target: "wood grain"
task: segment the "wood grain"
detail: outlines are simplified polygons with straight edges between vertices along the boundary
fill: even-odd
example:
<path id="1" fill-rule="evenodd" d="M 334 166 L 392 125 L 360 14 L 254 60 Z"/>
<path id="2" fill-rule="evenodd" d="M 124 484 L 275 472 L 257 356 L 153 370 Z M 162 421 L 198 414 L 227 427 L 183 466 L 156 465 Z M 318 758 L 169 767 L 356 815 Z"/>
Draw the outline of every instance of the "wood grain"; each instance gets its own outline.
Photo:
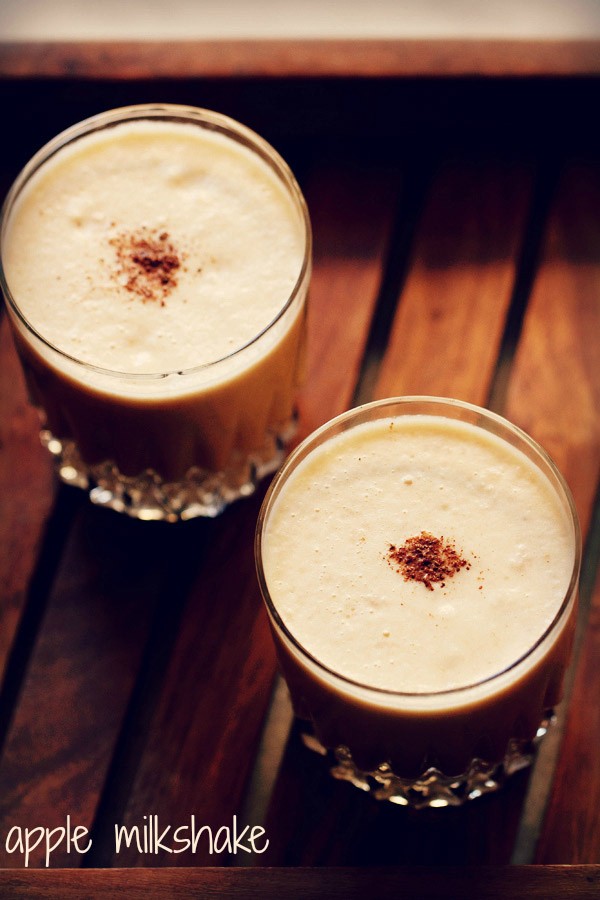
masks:
<path id="1" fill-rule="evenodd" d="M 463 900 L 504 900 L 508 897 L 527 897 L 533 900 L 574 900 L 597 897 L 600 886 L 600 866 L 505 867 L 491 866 L 476 868 L 450 866 L 424 868 L 415 867 L 307 869 L 299 868 L 252 869 L 194 868 L 176 870 L 165 868 L 43 871 L 0 872 L 0 888 L 9 898 L 42 898 L 66 900 L 92 896 L 96 898 L 113 897 L 124 892 L 130 900 L 149 898 L 171 898 L 224 897 L 242 900 L 278 900 L 282 897 L 360 900 L 366 896 L 379 900 L 396 900 L 398 896 L 434 900 L 442 896 L 459 897 Z"/>
<path id="2" fill-rule="evenodd" d="M 318 163 L 307 185 L 307 200 L 314 230 L 314 268 L 311 284 L 305 385 L 300 397 L 301 434 L 307 434 L 350 406 L 359 376 L 369 332 L 383 278 L 394 219 L 398 213 L 401 185 L 400 167 L 387 164 L 377 167 L 358 161 L 341 164 L 339 160 Z"/>
<path id="3" fill-rule="evenodd" d="M 544 40 L 410 39 L 270 40 L 159 41 L 31 42 L 0 43 L 0 78 L 54 78 L 135 79 L 261 76 L 282 78 L 304 76 L 418 77 L 427 76 L 565 76 L 598 74 L 600 70 L 600 43 L 596 40 Z"/>
<path id="4" fill-rule="evenodd" d="M 549 222 L 543 259 L 528 307 L 509 385 L 506 414 L 538 440 L 555 460 L 567 479 L 573 492 L 584 533 L 588 526 L 600 471 L 600 290 L 600 220 L 598 213 L 600 190 L 597 166 L 581 164 L 570 169 L 563 176 L 554 210 Z"/>
<path id="5" fill-rule="evenodd" d="M 444 167 L 430 186 L 430 196 L 417 232 L 410 269 L 402 293 L 375 389 L 375 397 L 421 394 L 450 396 L 485 406 L 510 305 L 531 192 L 531 173 L 517 167 L 474 163 Z"/>

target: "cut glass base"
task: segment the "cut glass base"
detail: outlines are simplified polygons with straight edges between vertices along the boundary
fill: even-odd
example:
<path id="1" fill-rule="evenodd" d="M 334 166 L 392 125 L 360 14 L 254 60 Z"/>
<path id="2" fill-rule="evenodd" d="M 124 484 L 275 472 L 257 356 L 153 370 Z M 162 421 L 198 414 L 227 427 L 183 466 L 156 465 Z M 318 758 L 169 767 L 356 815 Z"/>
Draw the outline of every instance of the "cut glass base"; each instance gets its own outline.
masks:
<path id="1" fill-rule="evenodd" d="M 47 429 L 41 430 L 41 441 L 53 456 L 58 477 L 65 483 L 79 487 L 87 491 L 92 502 L 142 520 L 180 521 L 200 517 L 216 517 L 232 502 L 253 493 L 261 480 L 278 469 L 285 456 L 286 446 L 296 431 L 295 417 L 282 432 L 268 437 L 260 451 L 246 458 L 237 460 L 225 471 L 213 472 L 197 467 L 191 468 L 180 482 L 165 482 L 156 471 L 148 469 L 133 478 L 123 475 L 112 460 L 89 466 L 83 461 L 74 442 L 56 437 Z"/>
<path id="2" fill-rule="evenodd" d="M 533 740 L 509 740 L 505 756 L 500 762 L 488 763 L 480 759 L 474 759 L 463 774 L 450 777 L 434 767 L 427 768 L 417 779 L 407 779 L 395 775 L 388 763 L 383 763 L 371 772 L 361 771 L 354 762 L 350 750 L 340 745 L 334 752 L 326 750 L 312 734 L 303 733 L 302 737 L 304 744 L 310 749 L 328 758 L 334 778 L 350 782 L 362 790 L 370 793 L 374 798 L 417 809 L 433 807 L 459 806 L 466 802 L 501 788 L 509 776 L 530 765 L 534 758 L 539 743 L 554 721 L 553 711 L 548 711 L 543 719 Z"/>

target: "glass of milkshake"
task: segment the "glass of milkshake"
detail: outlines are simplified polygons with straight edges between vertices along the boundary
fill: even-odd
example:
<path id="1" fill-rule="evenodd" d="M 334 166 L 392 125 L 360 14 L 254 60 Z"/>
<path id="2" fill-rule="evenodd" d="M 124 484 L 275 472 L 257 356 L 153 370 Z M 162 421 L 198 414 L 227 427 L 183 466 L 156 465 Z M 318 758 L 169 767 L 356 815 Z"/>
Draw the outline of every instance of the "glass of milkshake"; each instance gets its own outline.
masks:
<path id="1" fill-rule="evenodd" d="M 55 458 L 60 478 L 88 490 L 93 501 L 143 519 L 175 520 L 220 513 L 232 500 L 252 492 L 259 480 L 279 466 L 295 422 L 295 393 L 301 373 L 307 293 L 311 266 L 311 229 L 305 202 L 290 169 L 270 145 L 243 125 L 211 111 L 172 105 L 144 105 L 105 112 L 68 129 L 42 148 L 20 174 L 6 199 L 2 213 L 1 270 L 2 288 L 33 401 L 43 410 L 43 441 Z"/>
<path id="2" fill-rule="evenodd" d="M 257 571 L 280 662 L 297 715 L 308 722 L 307 743 L 330 754 L 333 774 L 392 802 L 418 807 L 456 805 L 499 787 L 507 775 L 528 764 L 559 700 L 574 633 L 580 554 L 580 533 L 574 502 L 565 481 L 544 451 L 522 431 L 493 413 L 459 401 L 427 397 L 408 397 L 375 402 L 345 413 L 319 429 L 296 449 L 274 479 L 261 509 L 256 536 Z"/>

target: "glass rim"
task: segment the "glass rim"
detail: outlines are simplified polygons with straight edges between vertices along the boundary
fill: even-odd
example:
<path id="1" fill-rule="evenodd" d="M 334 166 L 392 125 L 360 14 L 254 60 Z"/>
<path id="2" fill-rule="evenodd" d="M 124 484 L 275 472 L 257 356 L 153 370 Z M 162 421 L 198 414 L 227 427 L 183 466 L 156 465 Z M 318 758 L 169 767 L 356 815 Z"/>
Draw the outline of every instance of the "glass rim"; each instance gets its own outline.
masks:
<path id="1" fill-rule="evenodd" d="M 247 126 L 227 115 L 201 107 L 169 103 L 144 103 L 110 109 L 86 118 L 66 128 L 43 145 L 29 160 L 15 178 L 0 209 L 0 288 L 12 312 L 24 328 L 47 348 L 77 366 L 104 376 L 141 382 L 152 381 L 173 376 L 188 376 L 210 370 L 225 362 L 237 357 L 255 345 L 281 321 L 301 294 L 310 275 L 312 254 L 312 230 L 307 204 L 295 176 L 284 159 L 264 138 Z M 33 325 L 19 307 L 6 278 L 2 256 L 2 245 L 14 203 L 30 179 L 43 167 L 45 163 L 66 146 L 88 135 L 125 122 L 145 119 L 184 122 L 222 134 L 252 150 L 275 174 L 286 188 L 300 217 L 303 237 L 303 258 L 297 278 L 285 301 L 274 317 L 252 338 L 225 355 L 195 366 L 158 372 L 130 372 L 96 365 L 64 351 L 49 340 Z"/>
<path id="2" fill-rule="evenodd" d="M 301 660 L 307 660 L 320 672 L 340 683 L 381 698 L 420 701 L 437 698 L 448 698 L 461 695 L 497 681 L 517 668 L 534 654 L 546 641 L 557 628 L 565 616 L 576 594 L 581 566 L 582 545 L 580 524 L 573 496 L 566 480 L 546 450 L 521 428 L 497 413 L 466 401 L 431 395 L 409 395 L 375 400 L 347 410 L 326 422 L 305 438 L 287 458 L 271 482 L 261 505 L 256 525 L 254 546 L 256 570 L 262 597 L 269 615 L 277 627 L 300 655 Z M 472 683 L 435 691 L 401 691 L 367 684 L 339 673 L 322 662 L 306 649 L 283 622 L 268 588 L 262 560 L 262 538 L 270 511 L 277 496 L 287 477 L 314 448 L 325 442 L 328 433 L 339 433 L 339 427 L 354 420 L 355 425 L 367 420 L 371 412 L 381 409 L 418 404 L 458 409 L 492 423 L 500 430 L 512 433 L 546 465 L 557 482 L 566 504 L 572 529 L 573 551 L 573 564 L 569 581 L 565 594 L 553 619 L 534 643 L 515 660 L 501 670 Z M 495 431 L 496 436 L 504 437 Z"/>

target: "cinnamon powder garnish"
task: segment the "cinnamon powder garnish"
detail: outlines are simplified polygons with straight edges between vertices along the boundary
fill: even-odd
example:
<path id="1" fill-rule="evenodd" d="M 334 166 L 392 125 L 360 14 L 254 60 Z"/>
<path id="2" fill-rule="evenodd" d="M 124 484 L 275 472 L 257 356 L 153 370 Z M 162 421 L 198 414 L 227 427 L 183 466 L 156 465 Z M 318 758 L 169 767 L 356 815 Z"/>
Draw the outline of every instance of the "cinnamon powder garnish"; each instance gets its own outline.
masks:
<path id="1" fill-rule="evenodd" d="M 158 232 L 142 227 L 133 232 L 124 232 L 111 239 L 110 244 L 115 248 L 118 265 L 113 277 L 130 293 L 137 296 L 144 302 L 156 301 L 165 306 L 165 299 L 177 284 L 177 275 L 182 263 L 183 257 L 171 241 L 168 233 L 164 231 Z"/>
<path id="2" fill-rule="evenodd" d="M 437 537 L 423 530 L 418 536 L 408 538 L 401 547 L 390 544 L 386 557 L 389 564 L 407 580 L 422 582 L 428 590 L 433 590 L 433 583 L 440 583 L 444 588 L 446 579 L 451 577 L 463 568 L 471 569 L 470 563 L 460 555 L 452 541 Z"/>

